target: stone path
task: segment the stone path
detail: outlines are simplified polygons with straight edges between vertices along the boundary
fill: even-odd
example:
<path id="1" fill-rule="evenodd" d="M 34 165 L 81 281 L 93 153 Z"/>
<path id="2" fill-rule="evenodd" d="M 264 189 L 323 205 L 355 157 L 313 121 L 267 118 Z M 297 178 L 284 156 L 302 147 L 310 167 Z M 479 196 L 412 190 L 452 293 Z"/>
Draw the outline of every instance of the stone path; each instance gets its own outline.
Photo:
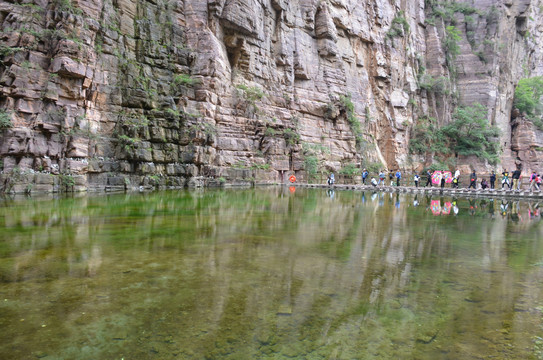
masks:
<path id="1" fill-rule="evenodd" d="M 460 188 L 456 189 L 448 188 L 441 189 L 440 187 L 417 187 L 399 186 L 379 186 L 375 187 L 370 185 L 337 185 L 329 186 L 325 184 L 300 184 L 296 183 L 289 186 L 292 186 L 310 188 L 332 188 L 338 190 L 372 191 L 387 192 L 395 192 L 419 194 L 457 196 L 497 197 L 503 198 L 504 197 L 518 198 L 535 199 L 543 199 L 543 192 L 538 191 L 532 192 L 528 190 L 522 190 L 518 191 L 514 190 L 490 189 L 474 189 Z"/>

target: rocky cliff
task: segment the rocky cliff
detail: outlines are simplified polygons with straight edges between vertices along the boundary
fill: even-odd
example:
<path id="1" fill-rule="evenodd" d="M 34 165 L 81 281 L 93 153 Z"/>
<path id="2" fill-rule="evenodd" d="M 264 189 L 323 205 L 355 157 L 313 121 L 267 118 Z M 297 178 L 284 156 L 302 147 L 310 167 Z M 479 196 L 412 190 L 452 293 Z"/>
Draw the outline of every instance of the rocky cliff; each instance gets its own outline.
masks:
<path id="1" fill-rule="evenodd" d="M 489 109 L 488 121 L 501 127 L 502 166 L 524 163 L 525 168 L 538 168 L 543 148 L 543 133 L 520 114 L 512 120 L 514 87 L 520 78 L 543 74 L 543 51 L 537 47 L 542 34 L 543 0 L 475 0 L 459 2 L 388 0 L 206 0 L 24 0 L 0 2 L 0 74 L 0 153 L 3 171 L 2 180 L 4 191 L 113 190 L 135 187 L 171 187 L 218 185 L 224 182 L 283 181 L 291 172 L 303 179 L 322 171 L 337 171 L 350 165 L 412 169 L 429 160 L 407 154 L 410 135 L 419 118 L 433 116 L 442 124 L 449 122 L 455 106 L 479 102 Z M 452 58 L 447 52 L 447 26 L 457 28 L 459 53 Z M 470 158 L 458 159 L 458 165 L 488 167 L 485 163 Z"/>

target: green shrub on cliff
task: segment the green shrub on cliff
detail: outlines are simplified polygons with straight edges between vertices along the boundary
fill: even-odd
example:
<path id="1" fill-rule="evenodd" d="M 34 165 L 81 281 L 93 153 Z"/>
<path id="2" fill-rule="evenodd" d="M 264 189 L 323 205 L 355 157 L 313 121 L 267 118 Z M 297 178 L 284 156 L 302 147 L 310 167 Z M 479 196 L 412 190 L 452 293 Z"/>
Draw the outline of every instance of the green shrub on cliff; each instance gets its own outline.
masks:
<path id="1" fill-rule="evenodd" d="M 403 11 L 400 11 L 395 17 L 392 22 L 391 26 L 387 33 L 387 36 L 391 38 L 396 37 L 401 37 L 405 35 L 410 32 L 410 27 Z"/>
<path id="2" fill-rule="evenodd" d="M 192 86 L 197 83 L 197 80 L 191 77 L 190 75 L 186 74 L 178 74 L 174 76 L 173 81 L 174 85 L 191 86 Z"/>
<path id="3" fill-rule="evenodd" d="M 413 154 L 424 154 L 428 152 L 441 152 L 446 149 L 445 140 L 436 119 L 431 117 L 422 117 L 417 122 L 412 131 L 409 143 L 409 152 Z"/>
<path id="4" fill-rule="evenodd" d="M 9 128 L 13 127 L 12 120 L 11 122 L 11 117 L 10 113 L 5 111 L 6 110 L 0 110 L 0 130 L 8 129 Z"/>
<path id="5" fill-rule="evenodd" d="M 541 102 L 541 98 L 543 95 L 543 76 L 536 76 L 538 77 L 526 78 L 520 80 L 515 90 L 514 106 L 524 113 L 526 113 L 529 118 L 541 117 L 543 113 L 543 106 Z"/>
<path id="6" fill-rule="evenodd" d="M 499 145 L 497 138 L 499 135 L 499 129 L 488 124 L 487 111 L 481 104 L 475 104 L 471 106 L 462 106 L 457 109 L 453 115 L 453 121 L 445 126 L 440 127 L 435 119 L 431 118 L 424 118 L 420 119 L 412 132 L 409 144 L 409 151 L 413 154 L 427 154 L 432 153 L 436 155 L 440 161 L 446 162 L 452 152 L 457 157 L 458 155 L 469 156 L 474 156 L 489 161 L 492 165 L 497 162 L 499 154 Z"/>
<path id="7" fill-rule="evenodd" d="M 83 13 L 81 9 L 77 8 L 75 8 L 71 0 L 55 0 L 54 3 L 55 6 L 58 11 L 62 11 L 77 15 L 82 15 Z"/>
<path id="8" fill-rule="evenodd" d="M 346 165 L 339 170 L 339 174 L 345 175 L 348 176 L 354 176 L 360 173 L 361 173 L 361 169 L 356 166 L 355 164 L 351 163 Z"/>
<path id="9" fill-rule="evenodd" d="M 453 115 L 453 122 L 443 127 L 441 131 L 447 138 L 450 148 L 455 154 L 467 156 L 472 155 L 488 160 L 492 164 L 497 163 L 499 154 L 499 142 L 496 140 L 500 133 L 498 127 L 488 125 L 487 113 L 487 109 L 480 104 L 477 103 L 471 106 L 462 106 L 457 109 Z"/>
<path id="10" fill-rule="evenodd" d="M 356 116 L 353 102 L 349 93 L 348 95 L 344 95 L 340 96 L 340 100 L 345 110 L 348 122 L 355 138 L 356 143 L 359 148 L 361 147 L 364 141 L 363 136 L 362 128 L 360 122 Z"/>

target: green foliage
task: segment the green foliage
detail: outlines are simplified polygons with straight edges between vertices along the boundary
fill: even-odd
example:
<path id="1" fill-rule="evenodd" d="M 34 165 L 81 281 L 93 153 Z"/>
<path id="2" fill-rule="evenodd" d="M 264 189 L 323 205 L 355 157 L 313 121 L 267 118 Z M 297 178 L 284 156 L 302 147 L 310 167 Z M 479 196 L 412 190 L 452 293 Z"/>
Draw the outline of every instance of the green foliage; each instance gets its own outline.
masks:
<path id="1" fill-rule="evenodd" d="M 180 85 L 185 86 L 192 86 L 197 83 L 197 80 L 191 77 L 190 75 L 186 74 L 177 74 L 173 79 L 173 84 L 176 86 Z"/>
<path id="2" fill-rule="evenodd" d="M 409 143 L 409 152 L 413 154 L 425 154 L 431 152 L 441 152 L 445 149 L 447 149 L 444 138 L 436 119 L 431 117 L 424 117 L 419 119 L 413 129 Z"/>
<path id="3" fill-rule="evenodd" d="M 313 179 L 316 175 L 318 171 L 318 160 L 317 156 L 314 155 L 304 156 L 304 162 L 305 170 L 309 178 L 309 180 Z"/>
<path id="4" fill-rule="evenodd" d="M 536 76 L 538 77 L 526 78 L 520 80 L 515 90 L 514 106 L 527 115 L 537 126 L 542 122 L 540 120 L 543 113 L 543 104 L 540 102 L 543 95 L 543 76 Z"/>
<path id="5" fill-rule="evenodd" d="M 305 141 L 302 145 L 302 149 L 305 155 L 306 154 L 310 155 L 325 154 L 329 154 L 331 150 L 327 147 L 321 144 L 309 143 L 305 143 Z"/>
<path id="6" fill-rule="evenodd" d="M 319 170 L 319 155 L 326 154 L 330 154 L 330 149 L 322 144 L 308 143 L 303 143 L 302 147 L 304 159 L 304 167 L 310 181 L 315 179 L 317 174 Z"/>
<path id="7" fill-rule="evenodd" d="M 116 138 L 118 138 L 118 143 L 127 151 L 131 150 L 135 148 L 139 142 L 139 140 L 125 135 L 120 135 Z"/>
<path id="8" fill-rule="evenodd" d="M 283 132 L 283 136 L 286 141 L 287 145 L 291 146 L 295 144 L 299 143 L 300 139 L 300 135 L 293 130 L 294 129 L 286 128 Z"/>
<path id="9" fill-rule="evenodd" d="M 427 6 L 433 9 L 429 17 L 432 18 L 442 18 L 445 22 L 450 23 L 455 23 L 455 13 L 461 13 L 467 16 L 477 14 L 482 15 L 481 11 L 465 3 L 453 1 L 429 1 Z"/>
<path id="10" fill-rule="evenodd" d="M 11 113 L 7 112 L 3 109 L 0 109 L 0 131 L 5 129 L 12 128 L 13 126 L 13 124 L 11 120 Z"/>
<path id="11" fill-rule="evenodd" d="M 16 52 L 24 50 L 24 48 L 20 47 L 10 47 L 3 44 L 0 44 L 0 57 L 4 57 L 12 54 Z"/>
<path id="12" fill-rule="evenodd" d="M 460 53 L 460 48 L 458 43 L 461 39 L 461 32 L 454 26 L 446 26 L 446 35 L 444 44 L 445 52 L 446 50 L 447 62 L 450 69 L 453 69 L 454 64 L 453 63 L 456 58 Z"/>
<path id="13" fill-rule="evenodd" d="M 145 115 L 141 114 L 131 114 L 124 112 L 119 112 L 120 119 L 119 123 L 125 128 L 132 130 L 137 130 L 145 127 L 149 125 L 149 120 Z"/>
<path id="14" fill-rule="evenodd" d="M 272 137 L 275 136 L 276 132 L 274 128 L 270 127 L 266 127 L 266 129 L 264 133 L 264 135 L 268 137 Z"/>
<path id="15" fill-rule="evenodd" d="M 451 151 L 456 155 L 461 155 L 468 156 L 473 155 L 488 160 L 492 165 L 498 161 L 499 149 L 497 138 L 499 135 L 499 129 L 488 124 L 486 108 L 479 104 L 475 104 L 471 106 L 462 106 L 457 109 L 453 115 L 453 121 L 448 125 L 441 127 L 437 124 L 436 120 L 432 118 L 420 118 L 412 132 L 409 144 L 409 152 L 413 154 L 421 154 L 434 153 L 441 158 L 442 164 L 446 164 Z"/>
<path id="16" fill-rule="evenodd" d="M 181 112 L 172 108 L 167 108 L 166 110 L 166 114 L 167 113 L 172 116 L 175 117 L 179 117 L 181 116 Z"/>
<path id="17" fill-rule="evenodd" d="M 487 160 L 492 164 L 497 163 L 499 154 L 499 147 L 497 139 L 500 133 L 498 127 L 488 125 L 486 108 L 477 103 L 471 106 L 462 106 L 457 109 L 453 115 L 453 122 L 443 127 L 441 131 L 447 138 L 450 147 L 455 154 L 468 156 L 473 155 Z"/>
<path id="18" fill-rule="evenodd" d="M 499 11 L 496 7 L 495 5 L 492 5 L 486 15 L 486 20 L 488 25 L 493 24 L 498 22 L 499 18 Z"/>
<path id="19" fill-rule="evenodd" d="M 246 114 L 248 117 L 253 118 L 254 114 L 259 110 L 257 104 L 256 106 L 256 101 L 260 101 L 264 96 L 263 91 L 259 88 L 255 86 L 250 88 L 249 86 L 242 84 L 236 86 L 238 93 L 241 98 L 245 103 L 247 113 Z"/>
<path id="20" fill-rule="evenodd" d="M 354 109 L 354 105 L 351 98 L 350 94 L 345 96 L 345 95 L 340 96 L 340 101 L 341 101 L 346 112 L 348 122 L 355 138 L 357 146 L 360 148 L 364 142 L 362 129 L 360 122 L 356 116 Z"/>
<path id="21" fill-rule="evenodd" d="M 432 163 L 426 170 L 430 170 L 432 172 L 440 170 L 439 171 L 450 169 L 454 169 L 456 167 L 454 164 L 450 163 L 447 161 L 440 160 L 438 159 L 437 161 Z"/>
<path id="22" fill-rule="evenodd" d="M 255 164 L 251 165 L 251 169 L 254 170 L 269 170 L 271 166 L 271 165 L 266 163 L 264 164 Z"/>
<path id="23" fill-rule="evenodd" d="M 483 51 L 479 51 L 475 52 L 475 55 L 477 55 L 480 61 L 486 64 L 487 63 L 487 59 L 486 56 Z"/>
<path id="24" fill-rule="evenodd" d="M 75 15 L 82 15 L 83 13 L 81 9 L 75 8 L 71 0 L 54 0 L 54 6 L 55 4 L 57 10 L 59 11 L 63 11 L 68 12 Z"/>
<path id="25" fill-rule="evenodd" d="M 422 89 L 433 92 L 437 94 L 445 95 L 450 94 L 450 84 L 449 79 L 443 76 L 438 76 L 440 77 L 435 78 L 428 74 L 423 74 L 419 79 L 419 87 Z"/>
<path id="26" fill-rule="evenodd" d="M 344 166 L 344 167 L 339 170 L 339 174 L 350 176 L 354 176 L 360 173 L 361 173 L 361 169 L 356 166 L 355 164 L 351 163 Z"/>
<path id="27" fill-rule="evenodd" d="M 367 168 L 366 169 L 370 174 L 373 173 L 378 173 L 381 168 L 382 170 L 383 166 L 381 162 L 372 162 L 365 160 L 363 162 L 363 168 Z"/>
<path id="28" fill-rule="evenodd" d="M 189 131 L 201 131 L 208 136 L 212 136 L 217 135 L 218 131 L 215 125 L 207 122 L 200 122 L 198 123 L 193 125 L 189 127 Z"/>
<path id="29" fill-rule="evenodd" d="M 248 167 L 245 163 L 241 161 L 238 161 L 230 166 L 234 169 L 242 170 L 240 169 L 247 169 Z"/>
<path id="30" fill-rule="evenodd" d="M 73 187 L 75 184 L 75 180 L 72 175 L 66 174 L 61 174 L 60 177 L 60 182 L 63 189 L 67 191 L 68 189 L 73 188 Z"/>
<path id="31" fill-rule="evenodd" d="M 249 87 L 243 84 L 241 84 L 236 86 L 237 89 L 241 90 L 241 91 L 244 95 L 244 96 L 249 102 L 253 104 L 257 101 L 261 100 L 264 96 L 264 95 L 263 91 L 259 88 L 255 86 L 253 87 Z"/>
<path id="32" fill-rule="evenodd" d="M 326 109 L 325 114 L 326 112 L 326 117 L 330 119 L 331 118 L 336 114 L 337 110 L 338 110 L 336 106 L 333 102 L 330 102 L 326 104 Z"/>
<path id="33" fill-rule="evenodd" d="M 391 26 L 387 33 L 387 36 L 391 38 L 396 37 L 402 37 L 410 31 L 410 27 L 403 11 L 400 11 L 395 17 L 392 22 Z"/>

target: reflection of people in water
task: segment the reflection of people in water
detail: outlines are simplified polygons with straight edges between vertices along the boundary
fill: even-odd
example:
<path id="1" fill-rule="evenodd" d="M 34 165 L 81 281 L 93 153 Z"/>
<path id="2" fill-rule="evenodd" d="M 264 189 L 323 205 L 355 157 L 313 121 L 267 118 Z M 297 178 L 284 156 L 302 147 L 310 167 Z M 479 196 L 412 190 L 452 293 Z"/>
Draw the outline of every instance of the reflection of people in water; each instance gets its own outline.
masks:
<path id="1" fill-rule="evenodd" d="M 474 199 L 470 199 L 469 202 L 470 205 L 469 210 L 470 215 L 475 215 L 475 210 L 477 207 L 476 203 Z"/>
<path id="2" fill-rule="evenodd" d="M 455 216 L 458 215 L 459 209 L 457 205 L 457 200 L 455 197 L 452 202 L 453 207 L 453 211 Z"/>
<path id="3" fill-rule="evenodd" d="M 418 196 L 419 195 L 415 195 L 413 203 L 413 206 L 416 207 L 419 205 Z"/>
<path id="4" fill-rule="evenodd" d="M 334 198 L 335 194 L 335 193 L 334 189 L 330 188 L 327 191 L 327 195 L 332 199 Z"/>
<path id="5" fill-rule="evenodd" d="M 431 197 L 428 195 L 425 196 L 426 204 L 426 211 L 430 210 L 431 208 Z"/>
<path id="6" fill-rule="evenodd" d="M 490 199 L 488 211 L 489 215 L 490 213 L 491 218 L 494 218 L 495 209 L 494 206 L 494 199 Z"/>
<path id="7" fill-rule="evenodd" d="M 534 219 L 539 220 L 541 220 L 541 212 L 539 210 L 539 202 L 536 202 L 533 208 L 533 213 Z"/>
<path id="8" fill-rule="evenodd" d="M 400 208 L 400 203 L 399 192 L 398 194 L 397 192 L 396 197 L 395 207 L 398 209 Z"/>
<path id="9" fill-rule="evenodd" d="M 508 201 L 507 201 L 504 199 L 502 199 L 500 206 L 500 212 L 503 218 L 504 217 L 508 214 L 507 213 L 509 205 Z"/>
<path id="10" fill-rule="evenodd" d="M 371 198 L 372 202 L 376 200 L 378 196 L 377 192 L 373 192 L 371 196 Z"/>
<path id="11" fill-rule="evenodd" d="M 519 201 L 514 201 L 512 202 L 511 215 L 511 220 L 515 222 L 517 222 L 520 220 L 519 207 Z"/>

